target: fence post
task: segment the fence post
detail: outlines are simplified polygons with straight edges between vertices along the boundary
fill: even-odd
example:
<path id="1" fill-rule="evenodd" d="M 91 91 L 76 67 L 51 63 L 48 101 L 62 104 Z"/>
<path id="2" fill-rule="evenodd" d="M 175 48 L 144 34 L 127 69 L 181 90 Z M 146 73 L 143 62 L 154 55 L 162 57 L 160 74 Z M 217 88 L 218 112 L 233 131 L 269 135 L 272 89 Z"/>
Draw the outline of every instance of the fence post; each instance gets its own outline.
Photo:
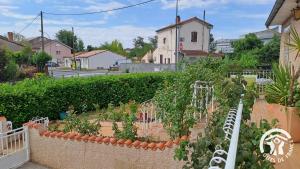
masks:
<path id="1" fill-rule="evenodd" d="M 24 130 L 25 138 L 22 139 L 25 139 L 25 147 L 27 155 L 26 158 L 27 158 L 26 161 L 29 161 L 30 159 L 30 153 L 29 138 L 29 133 L 28 126 L 24 126 Z"/>

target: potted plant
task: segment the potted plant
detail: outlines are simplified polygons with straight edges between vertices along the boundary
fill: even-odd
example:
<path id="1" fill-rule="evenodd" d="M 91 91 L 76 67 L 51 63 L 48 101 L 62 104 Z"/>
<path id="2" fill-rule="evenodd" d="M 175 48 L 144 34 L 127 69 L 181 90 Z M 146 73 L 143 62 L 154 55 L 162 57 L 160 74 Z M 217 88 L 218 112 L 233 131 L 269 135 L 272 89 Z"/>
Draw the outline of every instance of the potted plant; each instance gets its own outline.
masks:
<path id="1" fill-rule="evenodd" d="M 269 110 L 272 114 L 271 116 L 273 116 L 279 120 L 279 126 L 284 129 L 288 131 L 291 135 L 295 143 L 296 142 L 300 142 L 300 114 L 299 116 L 300 111 L 299 106 L 300 108 L 300 89 L 299 85 L 298 80 L 300 76 L 300 67 L 296 71 L 293 63 L 291 66 L 273 65 L 273 70 L 275 79 L 273 84 L 266 86 L 266 98 L 269 103 L 273 103 L 268 106 Z M 300 37 L 296 30 L 292 26 L 291 31 L 291 38 L 289 43 L 287 43 L 291 50 L 296 51 L 295 61 L 300 53 Z"/>

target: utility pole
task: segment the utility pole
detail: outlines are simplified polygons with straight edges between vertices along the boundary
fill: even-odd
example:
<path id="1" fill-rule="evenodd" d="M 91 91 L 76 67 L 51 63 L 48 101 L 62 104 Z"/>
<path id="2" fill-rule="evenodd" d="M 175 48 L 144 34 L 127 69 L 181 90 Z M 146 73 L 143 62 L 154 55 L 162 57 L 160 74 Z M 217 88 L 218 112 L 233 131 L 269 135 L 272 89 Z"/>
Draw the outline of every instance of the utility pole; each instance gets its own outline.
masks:
<path id="1" fill-rule="evenodd" d="M 75 53 L 75 38 L 74 29 L 72 26 L 72 46 L 73 52 L 74 66 L 75 71 L 77 68 L 76 58 Z"/>
<path id="2" fill-rule="evenodd" d="M 178 16 L 179 18 L 178 14 L 179 2 L 179 0 L 177 0 L 176 3 L 176 37 L 175 52 L 175 67 L 177 72 L 177 65 L 179 58 L 178 60 L 179 52 L 178 54 L 179 42 L 179 23 L 178 23 L 179 21 Z"/>
<path id="3" fill-rule="evenodd" d="M 203 23 L 202 37 L 202 51 L 204 51 L 204 41 L 205 37 L 203 36 L 205 36 L 204 29 L 205 31 L 204 26 L 204 25 Z M 206 12 L 204 9 L 203 17 L 204 23 L 206 21 Z"/>
<path id="4" fill-rule="evenodd" d="M 41 36 L 42 40 L 41 38 L 42 46 L 42 52 L 44 52 L 44 34 L 43 21 L 43 13 L 41 10 L 40 14 L 41 18 Z"/>

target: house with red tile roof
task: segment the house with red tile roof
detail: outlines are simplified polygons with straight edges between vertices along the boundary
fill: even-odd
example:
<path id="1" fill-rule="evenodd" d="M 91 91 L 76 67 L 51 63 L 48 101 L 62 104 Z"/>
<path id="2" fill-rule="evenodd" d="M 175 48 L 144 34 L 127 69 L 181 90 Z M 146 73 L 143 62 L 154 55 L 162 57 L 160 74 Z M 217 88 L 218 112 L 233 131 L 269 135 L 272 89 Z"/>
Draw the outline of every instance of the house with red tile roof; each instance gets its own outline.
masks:
<path id="1" fill-rule="evenodd" d="M 8 32 L 8 36 L 7 38 L 3 36 L 0 35 L 0 48 L 7 48 L 13 51 L 18 51 L 22 50 L 24 46 L 23 45 L 19 43 L 14 41 L 13 37 L 13 33 L 12 32 Z"/>
<path id="2" fill-rule="evenodd" d="M 126 58 L 126 57 L 112 52 L 107 50 L 92 50 L 94 51 L 86 52 L 82 52 L 77 54 L 76 57 L 77 62 L 79 62 L 79 64 L 80 68 L 85 69 L 93 69 L 91 70 L 98 69 L 108 69 L 111 67 L 119 66 L 122 63 L 131 63 L 131 60 Z M 71 66 L 70 63 L 71 63 L 73 58 L 71 57 L 66 57 L 64 58 L 65 62 L 65 67 L 69 67 Z"/>
<path id="3" fill-rule="evenodd" d="M 213 25 L 207 22 L 196 17 L 191 18 L 183 21 L 180 20 L 180 17 L 178 17 L 176 22 L 177 22 L 179 29 L 179 50 L 185 59 L 192 60 L 210 55 L 209 52 L 209 48 L 210 32 L 213 27 Z M 159 64 L 172 64 L 176 63 L 175 57 L 176 45 L 176 24 L 173 24 L 162 28 L 156 31 L 158 39 L 158 48 L 154 51 L 153 56 L 154 63 Z"/>
<path id="4" fill-rule="evenodd" d="M 72 50 L 72 48 L 61 42 L 57 40 L 55 40 L 49 39 L 44 37 L 45 49 L 44 49 L 46 53 L 48 53 L 52 58 L 52 62 L 54 62 L 60 65 L 61 67 L 64 63 L 64 57 L 71 57 L 72 55 L 71 48 Z M 29 40 L 27 41 L 31 44 L 32 48 L 33 51 L 37 52 L 41 51 L 42 47 L 42 38 L 40 37 L 36 37 Z"/>

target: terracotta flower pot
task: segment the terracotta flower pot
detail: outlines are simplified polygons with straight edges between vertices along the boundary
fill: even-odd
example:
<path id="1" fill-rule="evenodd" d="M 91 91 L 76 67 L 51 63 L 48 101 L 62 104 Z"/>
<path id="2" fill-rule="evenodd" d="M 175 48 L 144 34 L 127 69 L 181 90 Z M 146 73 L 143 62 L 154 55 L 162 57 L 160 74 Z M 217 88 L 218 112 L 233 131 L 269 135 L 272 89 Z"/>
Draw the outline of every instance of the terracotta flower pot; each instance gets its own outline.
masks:
<path id="1" fill-rule="evenodd" d="M 278 122 L 278 127 L 283 129 L 290 133 L 294 142 L 299 144 L 300 140 L 300 119 L 299 112 L 300 114 L 300 109 L 296 107 L 287 107 L 277 104 L 268 104 L 267 108 L 268 110 L 267 111 L 268 113 L 267 120 L 270 121 L 273 119 L 278 119 L 279 123 Z"/>

